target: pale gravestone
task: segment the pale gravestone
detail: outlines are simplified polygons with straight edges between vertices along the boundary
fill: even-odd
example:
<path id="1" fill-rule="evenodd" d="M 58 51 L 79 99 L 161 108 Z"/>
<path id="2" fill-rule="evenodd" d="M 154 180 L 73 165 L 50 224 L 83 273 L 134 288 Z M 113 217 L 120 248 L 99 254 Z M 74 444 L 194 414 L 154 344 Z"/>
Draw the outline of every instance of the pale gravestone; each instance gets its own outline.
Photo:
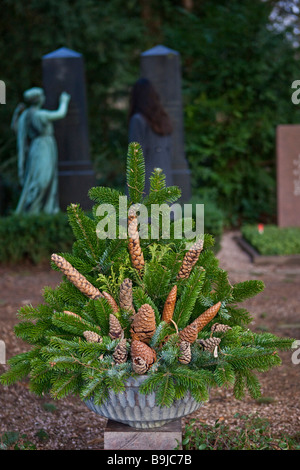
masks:
<path id="1" fill-rule="evenodd" d="M 181 74 L 181 67 L 180 54 L 176 51 L 161 45 L 159 45 L 142 53 L 140 57 L 140 70 L 141 76 L 151 81 L 172 121 L 174 130 L 172 137 L 172 176 L 175 185 L 180 187 L 182 191 L 181 202 L 188 202 L 191 197 L 191 191 L 190 172 L 187 161 L 185 157 L 184 142 L 183 108 L 182 103 Z"/>
<path id="2" fill-rule="evenodd" d="M 277 223 L 279 227 L 295 227 L 300 226 L 300 125 L 279 125 L 277 128 L 277 211 Z"/>
<path id="3" fill-rule="evenodd" d="M 65 210 L 70 203 L 79 203 L 84 210 L 89 210 L 92 204 L 88 196 L 88 192 L 91 187 L 96 185 L 95 177 L 90 158 L 86 92 L 85 77 L 85 70 L 83 56 L 79 53 L 66 48 L 61 48 L 43 56 L 42 64 L 43 68 L 43 87 L 45 91 L 46 99 L 45 108 L 50 109 L 56 109 L 59 95 L 63 91 L 68 92 L 71 96 L 68 113 L 64 119 L 54 123 L 55 134 L 58 150 L 59 199 L 61 210 Z"/>

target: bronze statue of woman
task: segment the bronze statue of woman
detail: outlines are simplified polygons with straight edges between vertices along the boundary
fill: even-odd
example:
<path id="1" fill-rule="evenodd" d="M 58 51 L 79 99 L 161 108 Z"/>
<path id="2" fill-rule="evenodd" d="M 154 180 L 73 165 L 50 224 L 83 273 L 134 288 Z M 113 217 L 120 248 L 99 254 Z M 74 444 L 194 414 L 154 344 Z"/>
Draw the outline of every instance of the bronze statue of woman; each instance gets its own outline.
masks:
<path id="1" fill-rule="evenodd" d="M 12 121 L 12 127 L 17 136 L 18 166 L 18 172 L 20 183 L 22 186 L 22 192 L 16 209 L 16 213 L 37 214 L 41 212 L 52 214 L 59 212 L 58 191 L 57 147 L 54 135 L 53 121 L 64 118 L 67 114 L 70 97 L 69 93 L 63 92 L 60 97 L 58 109 L 53 111 L 42 109 L 45 99 L 44 90 L 35 86 L 24 92 L 24 99 L 25 103 L 18 106 L 15 111 Z"/>

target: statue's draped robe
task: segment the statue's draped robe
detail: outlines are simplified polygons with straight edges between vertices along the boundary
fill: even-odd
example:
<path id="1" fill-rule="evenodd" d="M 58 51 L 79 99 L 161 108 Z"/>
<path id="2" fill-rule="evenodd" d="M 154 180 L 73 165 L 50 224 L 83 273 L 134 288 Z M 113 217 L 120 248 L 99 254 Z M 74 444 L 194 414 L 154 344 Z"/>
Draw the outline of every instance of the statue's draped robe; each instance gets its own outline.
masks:
<path id="1" fill-rule="evenodd" d="M 36 214 L 42 212 L 53 214 L 59 212 L 58 193 L 57 147 L 53 132 L 53 124 L 41 113 L 39 109 L 29 108 L 21 116 L 18 128 L 18 151 L 19 167 L 23 165 L 24 171 L 24 181 L 22 193 L 15 213 L 25 213 Z"/>

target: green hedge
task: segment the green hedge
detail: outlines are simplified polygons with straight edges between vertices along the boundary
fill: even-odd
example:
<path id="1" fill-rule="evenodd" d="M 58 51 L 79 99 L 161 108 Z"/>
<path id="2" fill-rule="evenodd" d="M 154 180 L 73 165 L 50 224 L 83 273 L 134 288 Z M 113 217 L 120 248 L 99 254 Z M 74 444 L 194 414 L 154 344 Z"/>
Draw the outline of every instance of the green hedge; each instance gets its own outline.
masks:
<path id="1" fill-rule="evenodd" d="M 0 263 L 13 263 L 28 260 L 36 264 L 44 260 L 48 259 L 52 252 L 67 251 L 71 247 L 74 240 L 72 231 L 68 223 L 68 219 L 66 213 L 59 213 L 55 215 L 48 215 L 44 214 L 27 216 L 14 215 L 0 218 Z"/>
<path id="2" fill-rule="evenodd" d="M 268 256 L 269 255 L 289 255 L 300 254 L 300 227 L 280 228 L 274 225 L 265 225 L 263 233 L 260 234 L 256 225 L 245 225 L 241 230 L 244 239 L 249 243 L 262 255 Z"/>

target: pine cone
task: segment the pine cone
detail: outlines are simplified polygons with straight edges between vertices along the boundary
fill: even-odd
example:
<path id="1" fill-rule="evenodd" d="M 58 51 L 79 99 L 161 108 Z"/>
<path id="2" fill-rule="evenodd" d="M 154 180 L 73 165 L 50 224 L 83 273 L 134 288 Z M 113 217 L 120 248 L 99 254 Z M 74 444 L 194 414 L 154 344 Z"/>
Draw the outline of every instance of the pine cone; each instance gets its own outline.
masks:
<path id="1" fill-rule="evenodd" d="M 181 341 L 179 347 L 180 347 L 180 351 L 179 362 L 183 363 L 181 364 L 186 364 L 190 363 L 191 359 L 191 346 L 190 342 L 186 341 Z"/>
<path id="2" fill-rule="evenodd" d="M 194 243 L 194 244 L 185 255 L 183 260 L 182 263 L 181 267 L 177 276 L 177 279 L 186 279 L 188 278 L 193 267 L 196 263 L 203 248 L 204 242 L 203 240 L 198 240 L 198 241 Z"/>
<path id="3" fill-rule="evenodd" d="M 145 362 L 148 368 L 148 369 L 153 365 L 156 360 L 156 352 L 150 347 L 146 344 L 142 342 L 137 340 L 133 340 L 131 344 L 131 356 L 133 363 L 138 357 L 145 361 Z"/>
<path id="4" fill-rule="evenodd" d="M 172 320 L 173 315 L 176 302 L 177 292 L 177 285 L 174 285 L 169 294 L 164 305 L 164 307 L 162 317 L 162 321 L 164 321 L 168 323 Z"/>
<path id="5" fill-rule="evenodd" d="M 119 339 L 122 337 L 123 333 L 123 331 L 119 321 L 113 314 L 110 314 L 109 317 L 109 335 L 111 339 Z"/>
<path id="6" fill-rule="evenodd" d="M 140 307 L 138 311 L 133 318 L 131 326 L 131 331 L 130 329 L 132 339 L 142 341 L 148 344 L 155 331 L 156 327 L 155 318 L 155 314 L 153 308 L 149 304 L 145 304 Z"/>
<path id="7" fill-rule="evenodd" d="M 116 347 L 114 352 L 113 355 L 114 360 L 116 364 L 126 363 L 128 354 L 127 350 L 126 339 L 124 339 L 126 338 L 122 339 Z"/>
<path id="8" fill-rule="evenodd" d="M 142 358 L 138 356 L 133 359 L 132 362 L 133 371 L 138 374 L 141 375 L 145 374 L 148 370 L 149 368 L 145 360 Z"/>
<path id="9" fill-rule="evenodd" d="M 221 302 L 218 302 L 218 303 L 214 305 L 201 314 L 193 323 L 196 324 L 198 329 L 198 333 L 216 316 L 221 306 Z"/>
<path id="10" fill-rule="evenodd" d="M 182 341 L 186 341 L 190 343 L 191 344 L 195 342 L 198 336 L 198 329 L 196 324 L 194 323 L 189 324 L 191 325 L 186 326 L 183 330 L 179 332 L 179 336 L 181 340 Z"/>
<path id="11" fill-rule="evenodd" d="M 205 351 L 213 352 L 217 346 L 219 346 L 221 339 L 219 338 L 212 337 L 205 340 L 200 340 L 199 343 Z"/>
<path id="12" fill-rule="evenodd" d="M 84 330 L 83 335 L 87 341 L 87 342 L 100 343 L 102 342 L 102 340 L 101 336 L 96 333 L 92 331 L 85 331 Z"/>
<path id="13" fill-rule="evenodd" d="M 216 323 L 211 327 L 211 334 L 216 333 L 226 333 L 227 331 L 233 329 L 229 326 L 224 324 Z"/>
<path id="14" fill-rule="evenodd" d="M 114 313 L 118 313 L 119 309 L 119 308 L 116 302 L 112 296 L 108 293 L 104 291 L 103 293 L 103 297 L 107 300 L 111 307 Z"/>
<path id="15" fill-rule="evenodd" d="M 138 223 L 136 215 L 130 215 L 130 209 L 129 211 L 128 224 L 128 228 L 129 242 L 128 247 L 132 263 L 135 268 L 140 272 L 144 267 L 144 258 L 143 253 L 141 249 L 139 236 L 138 229 Z"/>
<path id="16" fill-rule="evenodd" d="M 132 282 L 130 279 L 126 278 L 123 282 L 120 287 L 120 297 L 119 299 L 121 308 L 130 312 L 135 315 L 135 311 L 133 306 L 132 293 Z"/>
<path id="17" fill-rule="evenodd" d="M 62 257 L 56 254 L 52 254 L 51 259 L 59 268 L 71 283 L 75 285 L 78 290 L 79 290 L 88 297 L 92 299 L 96 299 L 102 296 L 101 292 L 96 288 L 81 274 L 67 261 Z"/>

